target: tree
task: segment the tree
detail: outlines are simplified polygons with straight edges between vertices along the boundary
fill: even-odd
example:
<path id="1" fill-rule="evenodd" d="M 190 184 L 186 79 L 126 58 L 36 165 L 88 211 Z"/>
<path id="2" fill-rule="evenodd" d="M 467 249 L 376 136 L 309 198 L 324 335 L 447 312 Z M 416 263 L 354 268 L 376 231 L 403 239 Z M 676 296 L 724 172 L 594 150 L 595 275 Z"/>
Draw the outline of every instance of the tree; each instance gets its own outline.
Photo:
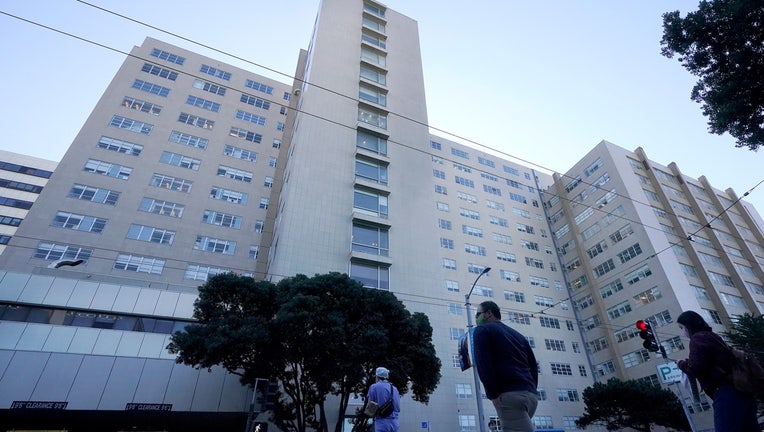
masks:
<path id="1" fill-rule="evenodd" d="M 644 381 L 623 381 L 613 378 L 604 383 L 597 383 L 583 390 L 583 398 L 585 405 L 584 415 L 576 421 L 576 427 L 583 428 L 593 424 L 604 426 L 608 430 L 619 431 L 629 427 L 638 431 L 649 432 L 653 424 L 682 431 L 691 431 L 690 426 L 685 416 L 677 414 L 684 412 L 680 401 L 672 391 Z"/>
<path id="2" fill-rule="evenodd" d="M 760 314 L 757 316 L 748 313 L 734 317 L 729 332 L 724 332 L 724 334 L 729 340 L 731 345 L 742 350 L 755 355 L 760 364 L 764 365 L 764 317 Z M 758 412 L 760 417 L 764 415 L 764 405 L 760 399 L 758 405 Z"/>
<path id="3" fill-rule="evenodd" d="M 702 0 L 698 10 L 681 19 L 679 11 L 667 12 L 663 16 L 662 54 L 669 58 L 678 55 L 678 61 L 692 74 L 700 78 L 691 91 L 691 100 L 702 104 L 703 114 L 708 117 L 709 132 L 719 135 L 728 132 L 737 139 L 735 147 L 747 147 L 755 152 L 764 142 L 764 29 L 764 8 L 759 0 Z"/>
<path id="4" fill-rule="evenodd" d="M 411 314 L 395 296 L 389 292 L 365 288 L 345 274 L 330 273 L 310 278 L 304 275 L 283 279 L 277 285 L 231 274 L 214 276 L 200 288 L 199 299 L 195 302 L 194 316 L 199 322 L 173 335 L 169 351 L 178 354 L 176 362 L 207 368 L 219 364 L 230 372 L 241 376 L 242 383 L 251 385 L 258 376 L 277 379 L 286 398 L 281 398 L 275 413 L 277 423 L 284 430 L 300 432 L 310 428 L 320 432 L 328 431 L 326 402 L 328 395 L 336 395 L 338 401 L 336 431 L 340 431 L 351 394 L 365 395 L 372 382 L 374 368 L 382 364 L 391 370 L 391 380 L 403 395 L 411 389 L 415 400 L 426 403 L 440 380 L 440 363 L 432 343 L 432 329 L 426 316 L 420 313 Z"/>

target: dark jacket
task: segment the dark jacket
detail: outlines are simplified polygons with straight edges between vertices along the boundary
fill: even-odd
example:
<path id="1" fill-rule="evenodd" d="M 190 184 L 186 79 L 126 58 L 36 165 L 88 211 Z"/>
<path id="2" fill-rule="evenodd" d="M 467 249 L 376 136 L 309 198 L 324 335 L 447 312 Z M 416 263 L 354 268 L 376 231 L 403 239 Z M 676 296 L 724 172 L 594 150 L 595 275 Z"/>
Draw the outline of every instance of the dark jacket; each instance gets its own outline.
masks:
<path id="1" fill-rule="evenodd" d="M 719 335 L 710 331 L 699 331 L 692 335 L 689 345 L 689 358 L 678 362 L 678 368 L 688 375 L 697 379 L 705 393 L 713 399 L 714 392 L 721 386 L 731 384 L 728 375 L 732 365 L 732 360 L 729 348 Z"/>
<path id="2" fill-rule="evenodd" d="M 510 391 L 528 391 L 536 393 L 538 385 L 538 372 L 536 359 L 528 341 L 521 333 L 498 321 L 478 325 L 474 330 L 473 336 L 474 340 L 475 362 L 480 379 L 484 386 L 487 399 L 495 399 L 502 393 Z"/>

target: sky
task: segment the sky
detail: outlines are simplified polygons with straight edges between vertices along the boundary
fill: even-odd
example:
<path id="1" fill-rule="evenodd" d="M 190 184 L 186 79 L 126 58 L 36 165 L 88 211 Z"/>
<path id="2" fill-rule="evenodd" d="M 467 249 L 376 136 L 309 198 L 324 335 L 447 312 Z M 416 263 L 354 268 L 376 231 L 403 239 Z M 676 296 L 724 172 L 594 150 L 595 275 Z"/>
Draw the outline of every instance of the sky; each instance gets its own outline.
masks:
<path id="1" fill-rule="evenodd" d="M 475 0 L 390 0 L 382 3 L 418 22 L 429 122 L 433 133 L 490 151 L 543 172 L 565 172 L 603 138 L 631 151 L 641 146 L 650 159 L 664 165 L 674 161 L 685 175 L 696 178 L 704 174 L 715 188 L 732 188 L 740 197 L 763 179 L 762 154 L 735 147 L 734 137 L 710 134 L 699 104 L 690 100 L 690 91 L 697 78 L 690 75 L 677 60 L 661 56 L 662 13 L 679 9 L 682 15 L 697 8 L 697 0 L 629 2 L 582 0 Z M 320 0 L 219 0 L 212 2 L 193 0 L 134 0 L 127 2 L 112 0 L 20 0 L 0 2 L 0 99 L 6 107 L 0 116 L 1 149 L 59 161 L 125 58 L 125 54 L 149 36 L 290 84 L 300 49 L 307 49 Z M 753 189 L 746 199 L 764 214 L 764 185 Z M 135 21 L 112 15 L 91 5 L 119 13 Z M 238 60 L 221 53 L 230 53 L 246 61 Z M 192 43 L 213 47 L 219 53 Z"/>

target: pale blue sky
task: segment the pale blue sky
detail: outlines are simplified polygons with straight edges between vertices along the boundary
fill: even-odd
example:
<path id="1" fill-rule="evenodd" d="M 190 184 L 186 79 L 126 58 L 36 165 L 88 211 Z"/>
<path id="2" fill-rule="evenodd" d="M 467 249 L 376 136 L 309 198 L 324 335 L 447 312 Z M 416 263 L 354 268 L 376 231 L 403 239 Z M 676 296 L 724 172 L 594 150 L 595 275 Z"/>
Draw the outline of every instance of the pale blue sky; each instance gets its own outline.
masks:
<path id="1" fill-rule="evenodd" d="M 664 165 L 674 161 L 687 176 L 705 175 L 719 189 L 733 188 L 740 196 L 762 180 L 761 154 L 734 148 L 733 137 L 710 135 L 698 105 L 688 99 L 694 80 L 677 62 L 660 56 L 661 13 L 672 10 L 695 10 L 698 1 L 649 1 L 645 2 L 484 0 L 478 1 L 389 0 L 384 4 L 418 21 L 430 126 L 465 138 L 544 169 L 564 172 L 603 138 L 630 150 L 642 146 L 650 158 Z M 124 58 L 122 54 L 0 14 L 0 98 L 6 107 L 0 119 L 4 137 L 0 148 L 59 161 Z M 319 0 L 204 1 L 91 0 L 95 4 L 289 75 L 294 72 L 298 51 L 308 45 Z M 289 79 L 103 12 L 73 0 L 18 0 L 0 2 L 0 11 L 53 27 L 124 52 L 151 36 L 285 82 Z M 764 214 L 764 185 L 754 190 L 747 199 Z"/>

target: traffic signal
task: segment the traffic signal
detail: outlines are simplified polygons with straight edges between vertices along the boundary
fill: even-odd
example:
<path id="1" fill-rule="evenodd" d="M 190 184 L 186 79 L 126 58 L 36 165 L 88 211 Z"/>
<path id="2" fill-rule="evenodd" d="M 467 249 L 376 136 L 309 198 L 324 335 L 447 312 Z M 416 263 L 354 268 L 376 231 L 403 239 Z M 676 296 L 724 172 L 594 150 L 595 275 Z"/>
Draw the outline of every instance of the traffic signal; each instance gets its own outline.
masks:
<path id="1" fill-rule="evenodd" d="M 640 338 L 644 339 L 643 346 L 644 348 L 651 352 L 656 352 L 660 351 L 660 347 L 655 334 L 649 321 L 645 320 L 639 320 L 635 323 L 636 327 L 639 331 Z"/>
<path id="2" fill-rule="evenodd" d="M 264 408 L 266 411 L 274 409 L 277 399 L 277 395 L 279 388 L 278 382 L 268 382 L 267 391 L 266 391 Z"/>

